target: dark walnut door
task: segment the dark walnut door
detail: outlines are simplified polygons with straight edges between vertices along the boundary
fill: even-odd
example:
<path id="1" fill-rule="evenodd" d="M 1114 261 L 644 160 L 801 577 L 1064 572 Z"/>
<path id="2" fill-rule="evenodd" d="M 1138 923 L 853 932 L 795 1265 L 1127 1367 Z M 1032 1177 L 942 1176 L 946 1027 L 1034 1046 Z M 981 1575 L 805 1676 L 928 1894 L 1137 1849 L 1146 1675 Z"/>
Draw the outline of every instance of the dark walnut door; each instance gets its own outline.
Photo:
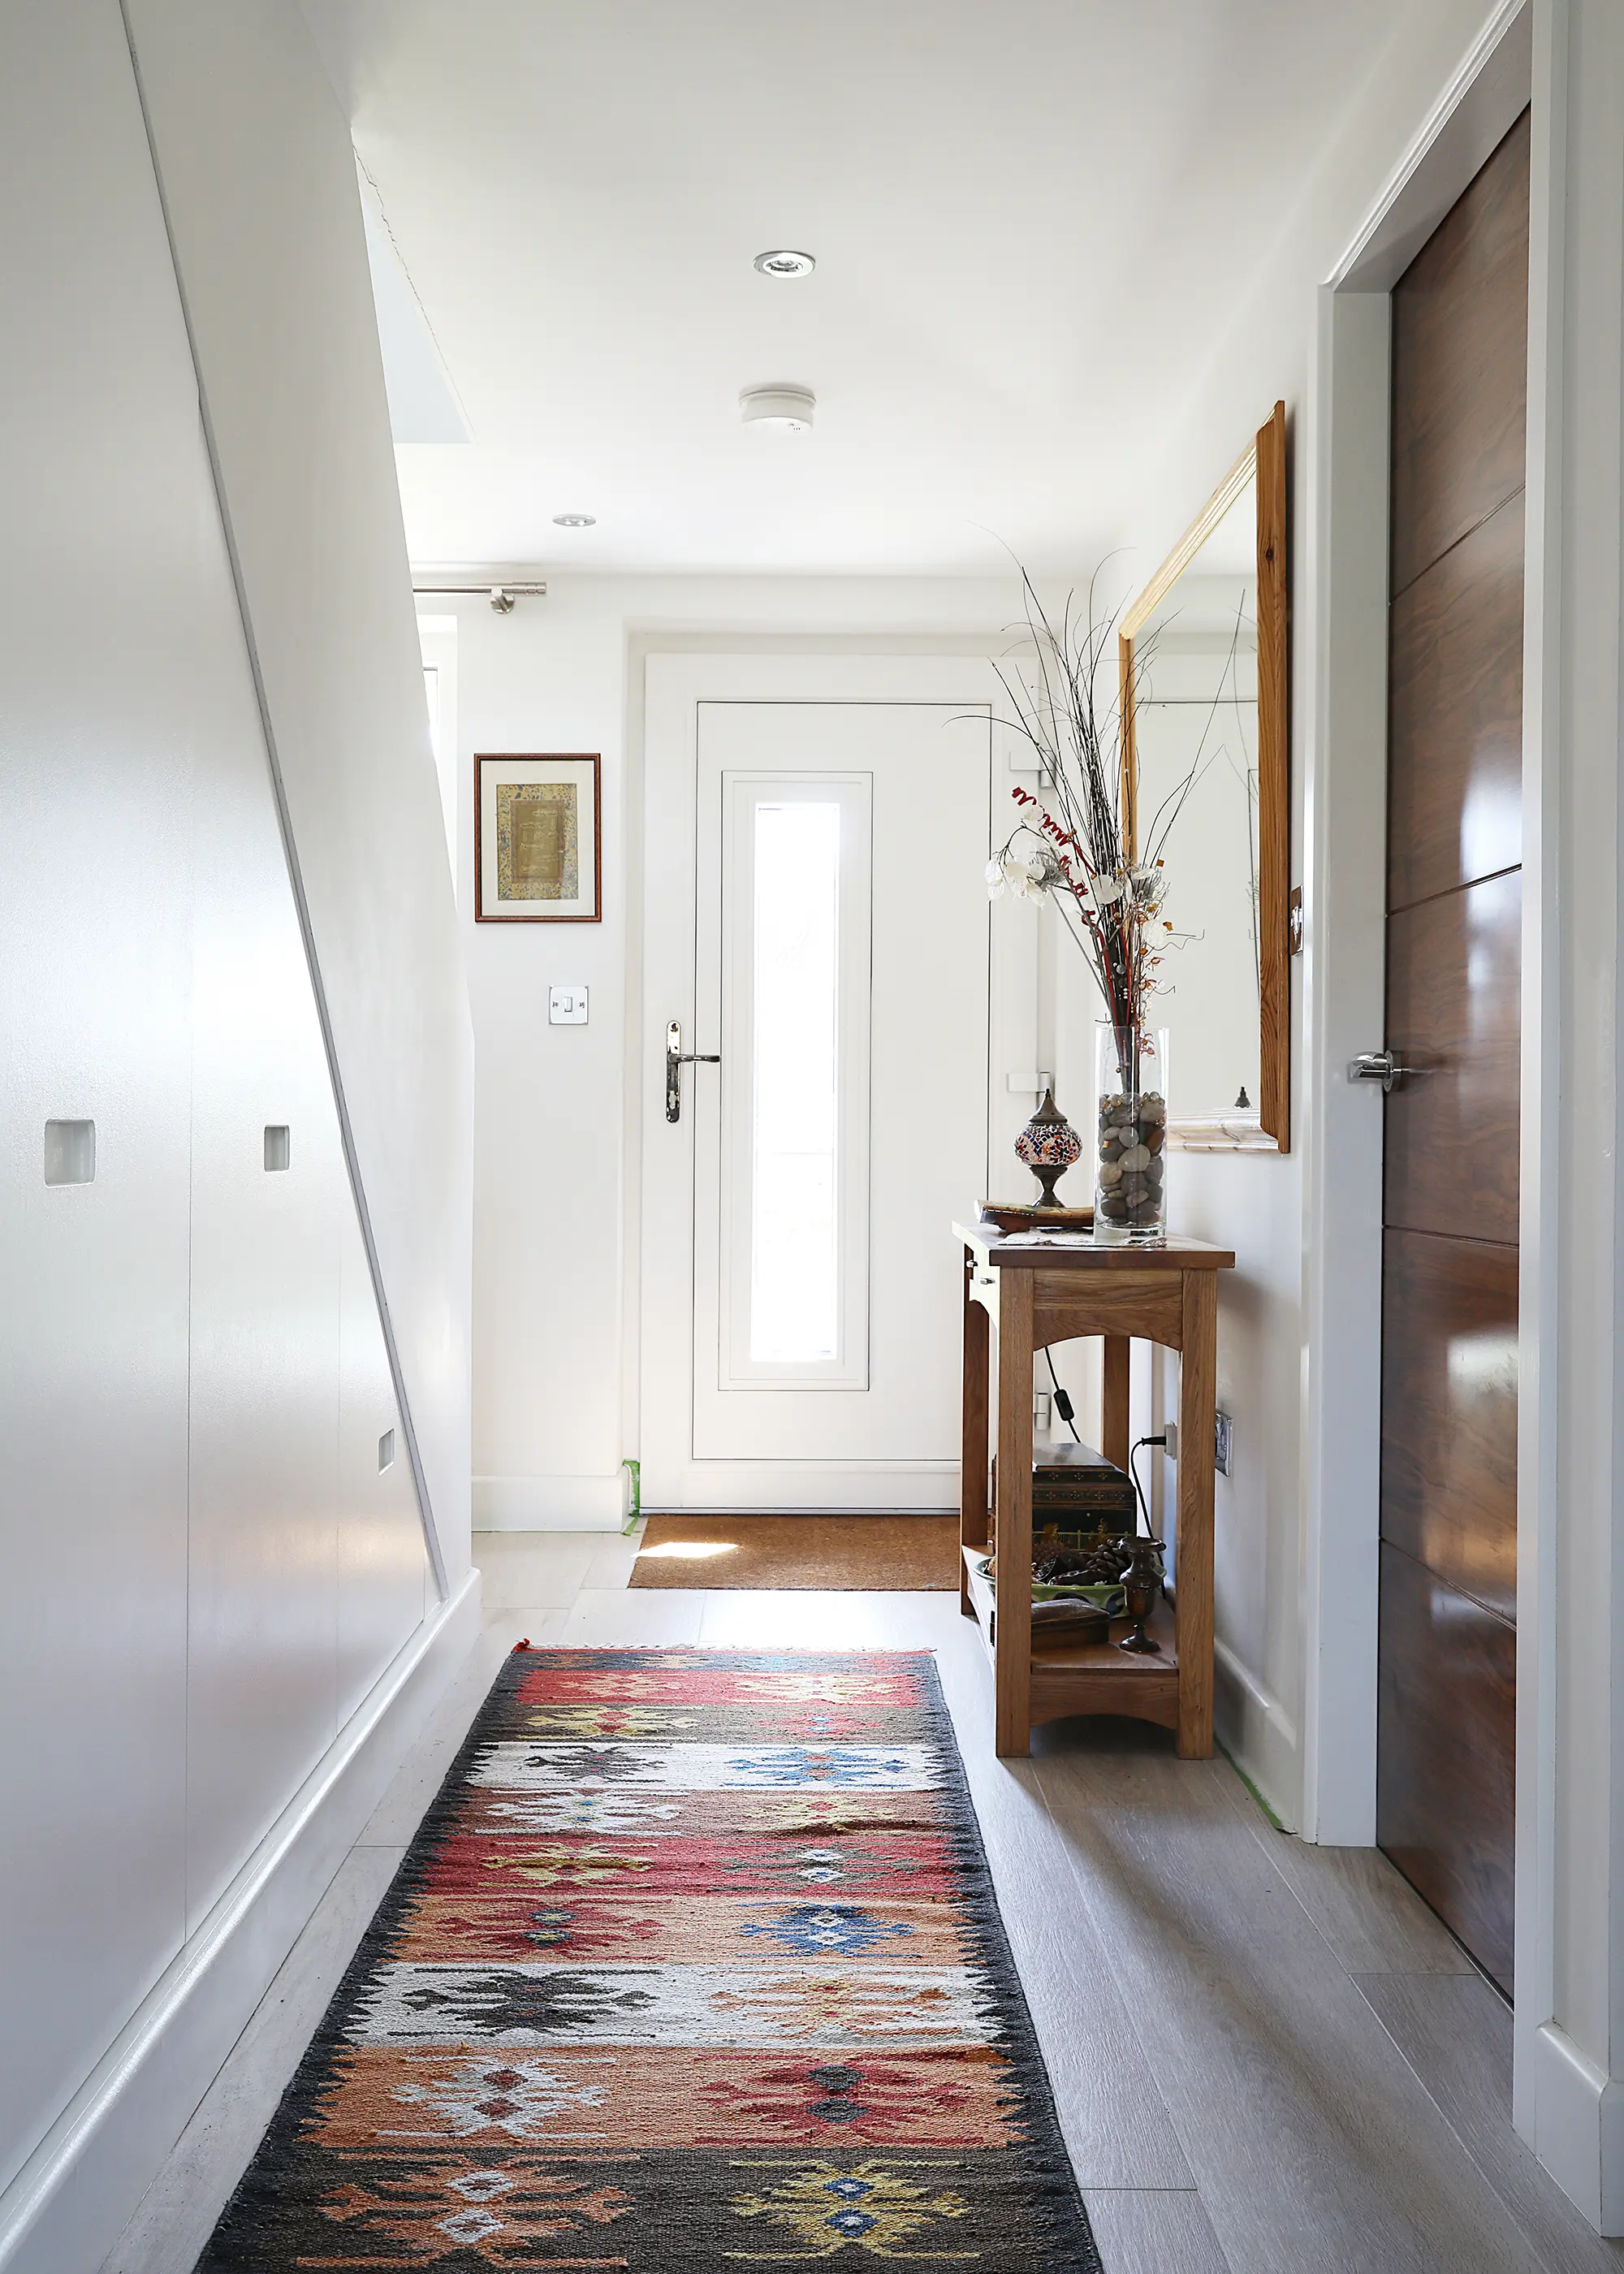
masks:
<path id="1" fill-rule="evenodd" d="M 1522 719 L 1529 147 L 1526 113 L 1416 259 L 1393 293 L 1390 683 L 1386 1048 L 1405 1073 L 1386 1102 L 1378 1842 L 1507 1994 L 1512 1990 Z"/>

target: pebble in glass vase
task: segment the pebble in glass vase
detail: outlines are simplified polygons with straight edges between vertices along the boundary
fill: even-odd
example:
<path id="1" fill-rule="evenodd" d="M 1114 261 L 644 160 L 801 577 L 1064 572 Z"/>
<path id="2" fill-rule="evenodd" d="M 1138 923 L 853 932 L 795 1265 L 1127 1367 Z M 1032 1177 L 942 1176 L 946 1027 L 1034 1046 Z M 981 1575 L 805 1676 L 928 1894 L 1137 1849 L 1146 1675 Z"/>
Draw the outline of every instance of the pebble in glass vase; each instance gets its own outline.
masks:
<path id="1" fill-rule="evenodd" d="M 1096 1028 L 1096 1084 L 1098 1094 L 1094 1234 L 1101 1244 L 1161 1245 L 1166 1240 L 1167 1032 L 1117 1028 L 1102 1021 Z"/>
<path id="2" fill-rule="evenodd" d="M 1051 1088 L 1046 1091 L 1042 1104 L 1014 1141 L 1017 1155 L 1032 1171 L 1041 1186 L 1042 1207 L 1060 1206 L 1054 1189 L 1059 1178 L 1080 1158 L 1083 1148 L 1081 1140 L 1055 1103 Z"/>

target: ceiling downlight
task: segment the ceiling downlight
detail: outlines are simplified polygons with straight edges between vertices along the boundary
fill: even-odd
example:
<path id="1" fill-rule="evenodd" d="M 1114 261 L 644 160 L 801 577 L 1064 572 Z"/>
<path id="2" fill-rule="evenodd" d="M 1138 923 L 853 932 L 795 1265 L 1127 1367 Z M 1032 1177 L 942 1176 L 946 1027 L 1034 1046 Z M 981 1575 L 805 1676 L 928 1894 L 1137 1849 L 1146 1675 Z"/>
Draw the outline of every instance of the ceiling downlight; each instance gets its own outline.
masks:
<path id="1" fill-rule="evenodd" d="M 756 271 L 767 276 L 783 279 L 793 279 L 809 275 L 816 267 L 816 258 L 806 252 L 785 248 L 764 251 L 756 255 L 753 264 Z"/>

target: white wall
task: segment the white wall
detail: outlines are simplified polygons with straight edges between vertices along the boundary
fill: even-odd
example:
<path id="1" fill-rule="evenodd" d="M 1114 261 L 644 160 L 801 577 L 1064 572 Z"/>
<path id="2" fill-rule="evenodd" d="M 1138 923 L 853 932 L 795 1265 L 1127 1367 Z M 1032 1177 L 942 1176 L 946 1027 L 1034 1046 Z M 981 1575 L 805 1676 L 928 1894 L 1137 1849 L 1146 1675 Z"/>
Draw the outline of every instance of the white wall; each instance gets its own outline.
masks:
<path id="1" fill-rule="evenodd" d="M 372 506 L 334 481 L 297 427 L 260 425 L 244 443 L 262 501 L 276 492 L 276 548 L 263 547 L 248 616 L 240 607 L 136 79 L 117 0 L 0 4 L 0 302 L 7 336 L 0 450 L 10 538 L 0 570 L 0 1239 L 8 1298 L 0 1316 L 0 2266 L 91 2274 L 183 2126 L 425 1712 L 477 1598 L 440 1605 L 410 1463 L 380 1471 L 379 1439 L 402 1419 L 357 1209 L 244 632 L 287 619 L 283 586 Z M 378 1031 L 357 1087 L 411 1113 L 414 1089 L 435 1096 L 434 1126 L 454 1124 L 468 1049 L 458 1003 L 455 936 L 396 508 L 346 556 L 383 598 L 349 614 L 344 647 L 283 652 L 276 700 L 295 719 L 325 724 L 324 787 L 297 817 L 306 868 L 320 876 L 351 1032 L 368 1011 Z M 276 251 L 290 293 L 300 235 L 323 236 L 309 142 L 289 131 L 257 243 L 237 237 L 243 299 Z M 457 1147 L 405 1143 L 379 1177 L 398 1214 L 420 1199 L 432 1231 L 458 1222 Z M 374 345 L 370 388 L 333 358 L 327 415 L 387 476 L 390 452 Z M 395 907 L 342 822 L 369 797 L 394 806 L 381 835 L 440 900 Z M 466 1300 L 453 1241 L 427 1241 L 405 1297 L 460 1327 Z M 45 1122 L 94 1120 L 94 1179 L 45 1183 Z M 237 45 L 211 49 L 216 109 L 247 68 L 270 82 L 237 9 Z M 402 1024 L 381 982 L 389 953 L 428 995 Z M 294 324 L 312 373 L 325 312 L 313 290 Z M 219 363 L 212 397 L 226 427 L 253 425 Z M 340 240 L 355 222 L 353 175 L 327 168 L 345 194 L 327 217 Z M 290 1166 L 267 1171 L 266 1126 L 290 1129 Z M 214 12 L 200 5 L 171 26 L 199 48 Z M 187 111 L 168 122 L 171 154 L 191 132 Z M 330 156 L 348 150 L 329 98 Z M 364 267 L 351 316 L 369 317 Z"/>

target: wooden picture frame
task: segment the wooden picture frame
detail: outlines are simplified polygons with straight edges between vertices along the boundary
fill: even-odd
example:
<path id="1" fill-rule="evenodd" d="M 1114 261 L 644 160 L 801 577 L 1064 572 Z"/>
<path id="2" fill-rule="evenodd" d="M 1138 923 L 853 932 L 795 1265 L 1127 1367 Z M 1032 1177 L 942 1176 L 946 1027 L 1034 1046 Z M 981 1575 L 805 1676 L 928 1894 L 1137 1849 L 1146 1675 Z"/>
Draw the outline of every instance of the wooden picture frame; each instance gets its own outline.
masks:
<path id="1" fill-rule="evenodd" d="M 475 921 L 482 922 L 595 922 L 602 921 L 601 768 L 600 754 L 477 754 L 474 760 L 474 847 Z"/>
<path id="2" fill-rule="evenodd" d="M 1290 794 L 1289 651 L 1289 599 L 1287 541 L 1287 448 L 1285 404 L 1281 401 L 1149 583 L 1120 618 L 1118 631 L 1124 838 L 1131 859 L 1138 856 L 1138 825 L 1134 709 L 1139 674 L 1135 640 L 1248 486 L 1255 481 L 1258 753 L 1258 935 L 1260 1036 L 1259 1127 L 1282 1155 L 1289 1149 L 1290 1042 Z"/>

